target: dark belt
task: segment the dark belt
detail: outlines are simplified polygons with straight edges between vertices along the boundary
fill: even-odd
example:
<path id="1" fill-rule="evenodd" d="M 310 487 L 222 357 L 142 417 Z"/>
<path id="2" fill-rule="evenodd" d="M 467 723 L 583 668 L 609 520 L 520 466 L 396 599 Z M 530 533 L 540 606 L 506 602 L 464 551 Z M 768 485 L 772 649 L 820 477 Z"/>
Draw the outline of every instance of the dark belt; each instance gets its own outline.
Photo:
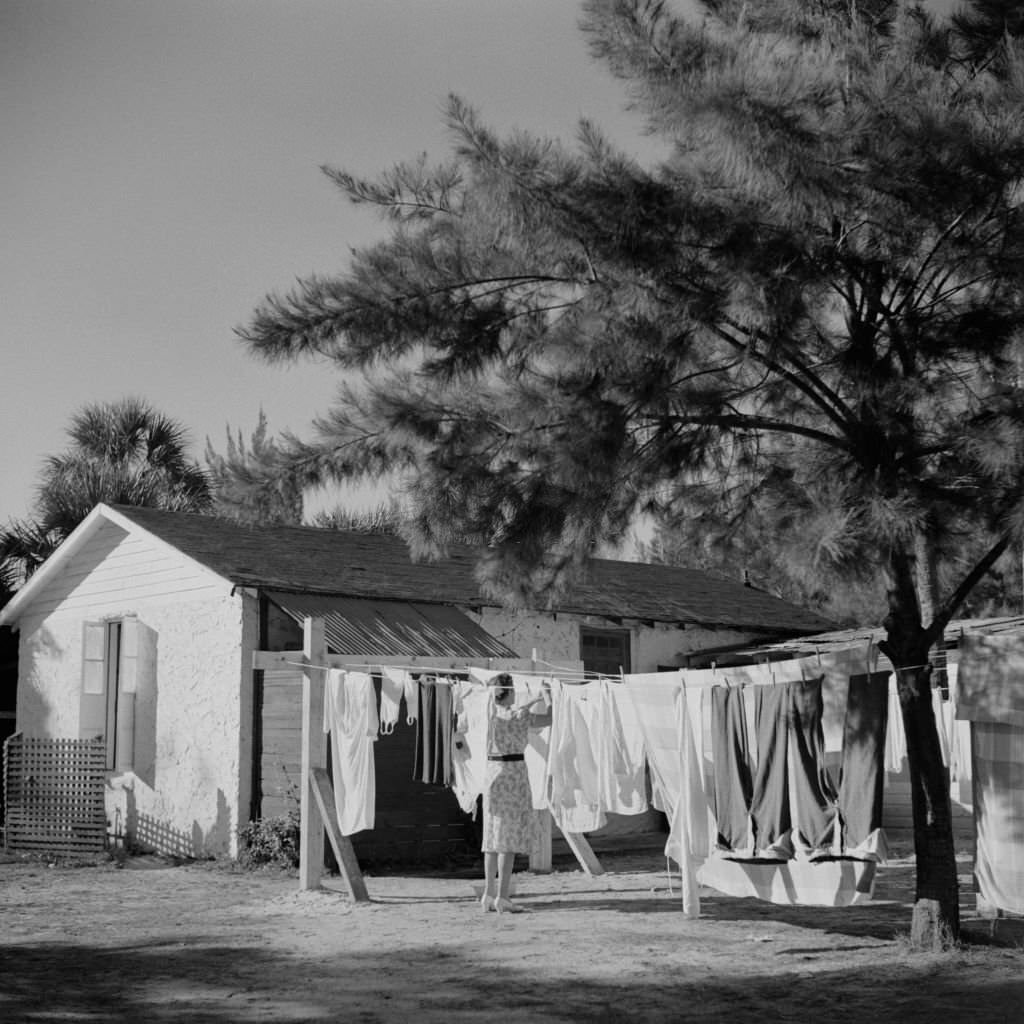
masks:
<path id="1" fill-rule="evenodd" d="M 523 761 L 525 756 L 521 753 L 512 753 L 510 754 L 504 754 L 488 755 L 488 761 L 508 762 Z"/>

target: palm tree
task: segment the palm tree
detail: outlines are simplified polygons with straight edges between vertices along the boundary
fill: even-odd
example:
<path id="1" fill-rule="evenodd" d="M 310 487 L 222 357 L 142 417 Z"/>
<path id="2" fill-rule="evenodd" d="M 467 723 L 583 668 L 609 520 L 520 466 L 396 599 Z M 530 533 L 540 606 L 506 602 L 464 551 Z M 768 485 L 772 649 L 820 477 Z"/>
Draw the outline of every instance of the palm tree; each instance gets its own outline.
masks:
<path id="1" fill-rule="evenodd" d="M 208 512 L 213 508 L 209 480 L 197 463 L 187 457 L 188 438 L 184 428 L 140 399 L 127 398 L 113 402 L 89 404 L 73 416 L 67 432 L 71 444 L 65 452 L 47 458 L 41 471 L 35 507 L 27 519 L 11 521 L 0 533 L 0 571 L 9 579 L 26 580 L 99 502 L 163 508 L 178 511 Z"/>

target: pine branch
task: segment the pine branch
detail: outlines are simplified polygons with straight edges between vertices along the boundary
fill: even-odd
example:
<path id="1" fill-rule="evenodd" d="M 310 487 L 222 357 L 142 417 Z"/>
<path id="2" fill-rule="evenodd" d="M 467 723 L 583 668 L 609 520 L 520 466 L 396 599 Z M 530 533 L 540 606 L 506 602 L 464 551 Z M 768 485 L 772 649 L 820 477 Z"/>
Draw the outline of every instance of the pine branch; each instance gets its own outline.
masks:
<path id="1" fill-rule="evenodd" d="M 943 604 L 925 631 L 929 647 L 940 640 L 953 616 L 979 582 L 989 571 L 1008 548 L 1013 538 L 1012 532 L 1005 532 L 963 579 L 953 593 Z"/>

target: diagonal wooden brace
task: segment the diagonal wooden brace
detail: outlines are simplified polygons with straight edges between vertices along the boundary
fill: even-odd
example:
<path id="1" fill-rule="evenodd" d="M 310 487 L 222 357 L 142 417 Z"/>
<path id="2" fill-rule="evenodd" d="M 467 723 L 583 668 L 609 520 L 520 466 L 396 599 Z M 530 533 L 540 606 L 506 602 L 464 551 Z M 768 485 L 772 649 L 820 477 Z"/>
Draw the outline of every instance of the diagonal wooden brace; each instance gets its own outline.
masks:
<path id="1" fill-rule="evenodd" d="M 326 770 L 322 768 L 311 768 L 309 781 L 342 876 L 353 902 L 369 902 L 369 897 L 359 864 L 350 840 L 339 832 L 335 818 L 333 786 Z"/>

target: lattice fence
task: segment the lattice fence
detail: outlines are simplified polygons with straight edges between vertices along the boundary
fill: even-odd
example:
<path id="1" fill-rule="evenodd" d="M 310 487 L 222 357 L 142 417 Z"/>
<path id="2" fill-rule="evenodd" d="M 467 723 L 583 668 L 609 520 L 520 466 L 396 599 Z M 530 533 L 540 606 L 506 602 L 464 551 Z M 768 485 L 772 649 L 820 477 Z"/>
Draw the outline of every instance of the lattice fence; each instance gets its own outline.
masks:
<path id="1" fill-rule="evenodd" d="M 16 734 L 4 743 L 5 841 L 8 848 L 69 853 L 99 852 L 105 846 L 107 829 L 104 805 L 105 768 L 105 743 L 101 740 L 55 740 L 31 738 Z"/>

